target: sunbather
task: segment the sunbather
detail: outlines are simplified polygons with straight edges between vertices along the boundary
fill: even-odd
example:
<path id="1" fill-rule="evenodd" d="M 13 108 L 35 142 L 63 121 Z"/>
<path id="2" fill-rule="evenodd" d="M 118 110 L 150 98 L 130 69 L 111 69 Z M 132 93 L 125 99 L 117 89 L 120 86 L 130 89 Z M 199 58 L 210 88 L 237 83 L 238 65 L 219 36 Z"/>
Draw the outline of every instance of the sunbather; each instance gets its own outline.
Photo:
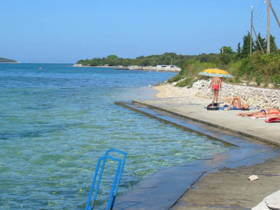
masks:
<path id="1" fill-rule="evenodd" d="M 227 106 L 228 108 L 226 109 L 231 110 L 247 110 L 249 109 L 249 105 L 246 103 L 241 101 L 240 97 L 235 97 L 231 98 L 228 98 L 225 100 L 229 102 L 229 105 Z"/>
<path id="2" fill-rule="evenodd" d="M 270 108 L 266 110 L 264 110 L 264 109 L 257 112 L 247 113 L 240 113 L 237 115 L 241 116 L 245 117 L 244 116 L 252 117 L 261 118 L 272 117 L 280 115 L 280 109 L 274 108 Z"/>
<path id="3" fill-rule="evenodd" d="M 265 121 L 265 122 L 270 123 L 280 123 L 280 115 L 276 115 L 273 117 L 268 117 Z"/>
<path id="4" fill-rule="evenodd" d="M 246 103 L 242 103 L 240 97 L 233 97 L 231 104 L 233 109 L 235 108 L 236 109 L 242 109 L 246 110 L 249 109 L 249 105 Z"/>

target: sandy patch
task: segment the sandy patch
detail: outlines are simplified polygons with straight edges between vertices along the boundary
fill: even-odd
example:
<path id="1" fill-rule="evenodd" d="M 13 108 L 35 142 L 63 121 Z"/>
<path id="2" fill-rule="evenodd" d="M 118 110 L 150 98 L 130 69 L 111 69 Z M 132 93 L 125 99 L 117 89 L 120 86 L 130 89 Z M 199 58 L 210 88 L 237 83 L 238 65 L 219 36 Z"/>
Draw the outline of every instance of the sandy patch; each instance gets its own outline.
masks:
<path id="1" fill-rule="evenodd" d="M 190 88 L 181 87 L 177 87 L 172 84 L 160 84 L 162 85 L 154 86 L 153 85 L 153 89 L 157 90 L 156 97 L 161 98 L 176 98 L 178 97 L 187 98 L 191 96 L 194 96 L 194 92 L 196 92 Z"/>

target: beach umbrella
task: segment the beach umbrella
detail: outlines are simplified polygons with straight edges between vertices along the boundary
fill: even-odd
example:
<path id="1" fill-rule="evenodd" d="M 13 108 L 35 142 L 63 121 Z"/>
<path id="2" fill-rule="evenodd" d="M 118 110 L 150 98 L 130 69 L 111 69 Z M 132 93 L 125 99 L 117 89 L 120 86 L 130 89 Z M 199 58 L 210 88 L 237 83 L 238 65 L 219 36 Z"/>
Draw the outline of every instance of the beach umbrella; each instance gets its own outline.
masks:
<path id="1" fill-rule="evenodd" d="M 213 77 L 217 77 L 232 78 L 233 76 L 226 71 L 221 69 L 213 68 L 208 68 L 210 69 L 205 69 L 205 70 L 199 73 L 199 75 Z"/>

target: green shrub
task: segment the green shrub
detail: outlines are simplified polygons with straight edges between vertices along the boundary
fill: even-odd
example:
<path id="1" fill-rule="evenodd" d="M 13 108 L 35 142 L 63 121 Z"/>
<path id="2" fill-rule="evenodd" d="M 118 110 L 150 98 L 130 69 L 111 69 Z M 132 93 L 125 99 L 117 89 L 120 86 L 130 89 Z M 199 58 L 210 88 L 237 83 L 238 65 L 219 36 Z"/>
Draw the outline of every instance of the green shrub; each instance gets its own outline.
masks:
<path id="1" fill-rule="evenodd" d="M 192 87 L 192 83 L 193 84 L 195 80 L 192 78 L 186 78 L 181 80 L 175 85 L 178 87 Z"/>
<path id="2" fill-rule="evenodd" d="M 280 87 L 280 75 L 277 75 L 272 78 L 272 83 L 279 87 Z"/>
<path id="3" fill-rule="evenodd" d="M 197 78 L 199 76 L 201 79 L 202 77 L 197 74 L 205 69 L 210 68 L 217 68 L 218 66 L 217 64 L 208 62 L 202 62 L 198 60 L 194 59 L 191 59 L 182 64 L 182 69 L 179 74 L 168 80 L 168 82 L 175 82 L 179 81 L 177 85 L 176 86 L 182 87 L 186 86 L 190 87 Z"/>
<path id="4" fill-rule="evenodd" d="M 277 53 L 270 54 L 266 54 L 256 53 L 242 60 L 241 59 L 241 64 L 239 68 L 233 73 L 236 77 L 245 79 L 250 81 L 254 81 L 254 79 L 259 86 L 262 82 L 263 83 L 267 84 L 272 83 L 276 85 L 279 84 L 280 65 L 280 55 L 277 51 Z"/>
<path id="5" fill-rule="evenodd" d="M 170 83 L 176 82 L 182 79 L 183 78 L 182 75 L 178 74 L 168 80 L 169 84 Z"/>

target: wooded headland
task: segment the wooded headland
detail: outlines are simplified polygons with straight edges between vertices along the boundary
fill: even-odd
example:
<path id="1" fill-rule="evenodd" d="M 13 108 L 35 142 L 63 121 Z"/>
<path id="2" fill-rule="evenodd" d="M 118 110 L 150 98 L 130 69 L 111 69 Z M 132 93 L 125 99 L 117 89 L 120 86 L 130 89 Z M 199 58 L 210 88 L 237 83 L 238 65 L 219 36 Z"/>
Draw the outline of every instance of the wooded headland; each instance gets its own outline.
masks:
<path id="1" fill-rule="evenodd" d="M 238 45 L 236 50 L 234 50 L 228 46 L 224 46 L 220 48 L 219 53 L 205 53 L 198 55 L 179 55 L 175 53 L 166 53 L 159 55 L 142 56 L 134 58 L 121 58 L 115 55 L 111 55 L 103 58 L 97 58 L 80 60 L 76 63 L 91 66 L 131 66 L 135 65 L 140 66 L 175 65 L 182 69 L 177 75 L 169 80 L 171 82 L 177 82 L 177 86 L 189 86 L 199 79 L 198 72 L 199 72 L 207 68 L 217 68 L 224 69 L 230 72 L 234 77 L 229 81 L 233 83 L 243 83 L 245 82 L 251 85 L 258 86 L 276 88 L 280 88 L 280 51 L 276 45 L 275 39 L 272 35 L 270 38 L 271 53 L 267 55 L 264 51 L 266 48 L 267 43 L 265 38 L 258 34 L 257 40 L 250 44 L 251 37 L 249 32 Z"/>

